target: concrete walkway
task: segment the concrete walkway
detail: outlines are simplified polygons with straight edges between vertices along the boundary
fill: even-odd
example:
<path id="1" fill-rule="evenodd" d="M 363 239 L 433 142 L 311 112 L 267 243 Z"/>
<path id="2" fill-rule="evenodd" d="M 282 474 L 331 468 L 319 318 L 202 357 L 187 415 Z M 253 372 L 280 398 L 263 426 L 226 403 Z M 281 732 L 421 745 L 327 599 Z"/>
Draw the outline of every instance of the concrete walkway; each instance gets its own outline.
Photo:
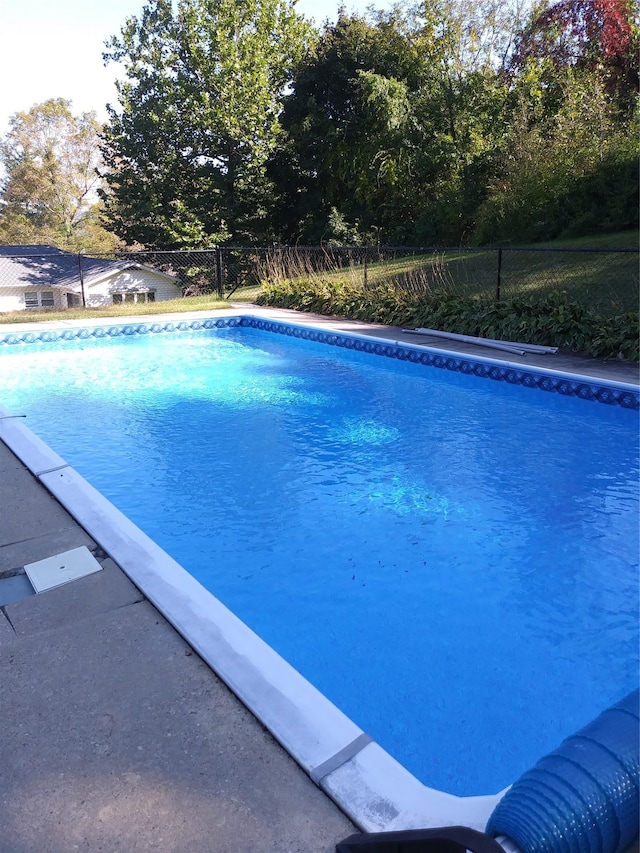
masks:
<path id="1" fill-rule="evenodd" d="M 65 853 L 69 851 L 176 851 L 227 853 L 323 853 L 357 829 L 297 765 L 81 527 L 0 440 L 0 853 Z M 24 597 L 29 588 L 23 565 L 85 544 L 102 564 L 102 571 L 41 594 Z M 503 359 L 506 354 L 479 347 L 414 336 L 398 329 L 261 309 L 275 319 L 288 319 L 466 353 L 485 358 Z M 509 361 L 637 384 L 638 366 L 558 356 L 508 356 Z"/>
<path id="2" fill-rule="evenodd" d="M 0 600 L 20 596 L 23 565 L 85 544 L 100 560 L 104 570 L 61 587 L 0 606 L 0 853 L 66 853 L 70 851 L 170 851 L 232 853 L 333 851 L 338 841 L 356 830 L 345 816 L 305 774 L 124 575 L 10 451 L 0 442 Z"/>

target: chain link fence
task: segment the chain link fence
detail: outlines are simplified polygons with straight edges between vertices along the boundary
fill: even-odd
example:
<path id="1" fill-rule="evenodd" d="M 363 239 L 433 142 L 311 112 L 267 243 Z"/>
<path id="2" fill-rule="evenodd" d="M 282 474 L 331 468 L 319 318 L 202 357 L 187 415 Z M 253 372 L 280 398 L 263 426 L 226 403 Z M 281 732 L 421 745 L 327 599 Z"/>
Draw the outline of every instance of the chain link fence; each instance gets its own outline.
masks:
<path id="1" fill-rule="evenodd" d="M 337 281 L 345 280 L 367 288 L 383 285 L 424 296 L 447 293 L 462 297 L 474 295 L 488 301 L 528 296 L 539 297 L 555 292 L 565 292 L 569 298 L 606 314 L 615 314 L 638 310 L 639 294 L 638 249 L 513 248 L 509 247 L 484 248 L 464 247 L 275 247 L 262 257 L 264 278 L 275 281 L 306 276 Z"/>
<path id="2" fill-rule="evenodd" d="M 638 310 L 639 292 L 638 249 L 496 248 L 277 246 L 261 248 L 221 247 L 211 250 L 151 251 L 105 255 L 79 255 L 48 247 L 0 246 L 0 313 L 34 309 L 62 309 L 79 306 L 96 307 L 114 304 L 152 302 L 175 298 L 214 294 L 225 299 L 252 298 L 263 281 L 307 278 L 350 283 L 367 288 L 386 286 L 425 296 L 447 293 L 498 300 L 518 296 L 540 297 L 556 291 L 567 293 L 567 297 L 608 315 Z"/>

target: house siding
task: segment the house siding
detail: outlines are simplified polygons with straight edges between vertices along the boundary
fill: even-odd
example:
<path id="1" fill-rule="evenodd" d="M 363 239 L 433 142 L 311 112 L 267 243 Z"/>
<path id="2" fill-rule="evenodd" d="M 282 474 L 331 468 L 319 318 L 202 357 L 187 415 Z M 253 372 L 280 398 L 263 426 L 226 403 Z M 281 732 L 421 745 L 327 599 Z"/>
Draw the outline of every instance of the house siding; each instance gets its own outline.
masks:
<path id="1" fill-rule="evenodd" d="M 129 269 L 114 274 L 94 284 L 85 284 L 86 305 L 91 306 L 112 305 L 114 293 L 138 292 L 153 291 L 155 295 L 155 301 L 162 301 L 181 297 L 181 288 L 165 277 L 149 270 Z"/>
<path id="2" fill-rule="evenodd" d="M 81 269 L 84 277 L 84 292 L 86 304 L 91 307 L 112 305 L 114 293 L 129 294 L 152 292 L 156 301 L 179 298 L 182 292 L 180 287 L 172 277 L 134 261 L 110 260 L 80 256 L 50 247 L 12 246 L 0 248 L 0 312 L 7 312 L 28 310 L 24 294 L 53 293 L 53 309 L 64 310 L 68 307 L 67 294 L 72 294 L 82 299 Z M 42 302 L 39 298 L 30 301 Z"/>
<path id="3" fill-rule="evenodd" d="M 36 287 L 6 287 L 0 288 L 0 312 L 4 312 L 21 311 L 26 310 L 25 299 L 25 292 L 53 292 L 54 304 L 54 309 L 61 310 L 67 308 L 66 293 L 70 288 L 64 290 L 54 287 L 48 287 L 45 285 L 40 285 Z"/>

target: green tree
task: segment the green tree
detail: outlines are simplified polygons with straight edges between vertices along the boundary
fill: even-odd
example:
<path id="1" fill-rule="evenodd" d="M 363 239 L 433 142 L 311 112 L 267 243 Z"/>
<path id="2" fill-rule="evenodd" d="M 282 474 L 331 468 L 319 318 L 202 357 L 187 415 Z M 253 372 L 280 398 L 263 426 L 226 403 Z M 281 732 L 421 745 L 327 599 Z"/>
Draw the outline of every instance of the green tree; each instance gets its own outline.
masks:
<path id="1" fill-rule="evenodd" d="M 555 79 L 561 102 L 551 115 L 540 115 L 537 99 L 531 97 L 521 100 L 496 170 L 491 180 L 488 196 L 477 212 L 476 241 L 483 243 L 505 241 L 527 242 L 629 229 L 638 225 L 638 143 L 632 120 L 622 116 L 608 94 L 606 83 L 601 76 L 582 69 L 569 68 Z M 527 89 L 532 89 L 530 74 Z"/>
<path id="2" fill-rule="evenodd" d="M 638 30 L 631 16 L 631 7 L 623 0 L 561 0 L 553 5 L 534 6 L 516 41 L 516 48 L 509 64 L 509 79 L 515 106 L 511 123 L 489 184 L 489 194 L 478 210 L 476 240 L 482 242 L 510 240 L 531 241 L 620 230 L 638 226 L 637 50 Z"/>
<path id="3" fill-rule="evenodd" d="M 341 15 L 334 26 L 326 26 L 314 51 L 307 55 L 299 68 L 281 120 L 288 137 L 272 163 L 282 191 L 283 231 L 288 238 L 314 241 L 339 237 L 335 229 L 365 242 L 458 242 L 473 226 L 473 211 L 485 196 L 493 154 L 507 127 L 509 90 L 499 71 L 515 37 L 517 18 L 508 0 L 430 0 L 413 9 L 399 7 L 367 17 Z"/>
<path id="4" fill-rule="evenodd" d="M 393 199 L 403 179 L 404 146 L 410 114 L 409 95 L 419 85 L 422 63 L 405 28 L 405 19 L 399 8 L 380 14 L 373 19 L 341 12 L 336 23 L 325 25 L 317 42 L 298 65 L 290 93 L 286 98 L 282 121 L 287 136 L 270 163 L 280 194 L 278 225 L 285 240 L 302 240 L 306 242 L 341 241 L 348 235 L 351 242 L 372 242 L 387 231 L 387 224 L 393 216 Z"/>
<path id="5" fill-rule="evenodd" d="M 415 18 L 416 42 L 425 66 L 423 84 L 413 97 L 414 133 L 413 195 L 405 194 L 412 206 L 405 219 L 412 222 L 414 239 L 422 244 L 455 243 L 470 239 L 475 226 L 475 211 L 484 199 L 497 155 L 509 126 L 512 97 L 503 71 L 510 57 L 523 13 L 523 3 L 509 0 L 423 0 L 417 9 Z"/>
<path id="6" fill-rule="evenodd" d="M 6 244 L 49 243 L 61 248 L 79 251 L 111 251 L 119 244 L 118 239 L 104 229 L 100 223 L 98 197 L 100 156 L 98 134 L 99 126 L 94 113 L 72 114 L 70 102 L 63 99 L 52 99 L 32 107 L 29 111 L 16 113 L 10 120 L 9 132 L 0 140 L 0 159 L 5 175 L 1 188 L 0 205 L 0 241 Z"/>
<path id="7" fill-rule="evenodd" d="M 251 244 L 272 238 L 270 216 L 273 194 L 265 166 L 280 138 L 279 116 L 284 90 L 290 80 L 291 70 L 312 34 L 310 28 L 295 11 L 293 0 L 149 0 L 139 18 L 129 18 L 121 32 L 108 43 L 104 60 L 120 62 L 126 78 L 118 84 L 120 110 L 111 109 L 102 144 L 107 189 L 104 193 L 107 220 L 122 238 L 159 248 L 214 245 L 223 242 Z"/>

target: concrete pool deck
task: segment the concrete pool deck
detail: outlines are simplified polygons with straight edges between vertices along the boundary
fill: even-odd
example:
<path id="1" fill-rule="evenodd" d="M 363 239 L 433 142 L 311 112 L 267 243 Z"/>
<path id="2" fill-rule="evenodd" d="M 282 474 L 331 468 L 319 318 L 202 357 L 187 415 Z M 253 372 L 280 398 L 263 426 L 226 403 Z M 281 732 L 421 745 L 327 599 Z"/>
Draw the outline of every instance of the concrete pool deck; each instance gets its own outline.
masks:
<path id="1" fill-rule="evenodd" d="M 6 853 L 62 853 L 68 851 L 267 851 L 333 851 L 338 841 L 356 830 L 347 818 L 309 778 L 90 537 L 0 441 L 0 578 L 6 577 L 27 563 L 85 545 L 101 559 L 104 570 L 49 591 L 3 605 L 0 614 L 0 849 Z"/>
<path id="2" fill-rule="evenodd" d="M 85 544 L 102 562 L 103 571 L 39 595 L 8 602 L 0 610 L 0 720 L 0 851 L 23 853 L 70 850 L 261 851 L 332 851 L 339 840 L 355 830 L 351 822 L 270 735 L 120 569 L 117 556 L 138 545 L 122 536 L 112 549 L 110 534 L 89 533 L 47 490 L 60 459 L 32 445 L 29 471 L 16 455 L 22 446 L 15 418 L 0 422 L 0 578 L 14 577 L 9 585 L 18 588 L 24 565 Z M 417 338 L 397 329 L 243 306 L 245 313 L 404 342 L 502 360 L 502 354 L 483 348 Z M 632 384 L 638 383 L 637 366 L 560 356 L 509 357 L 508 361 Z M 169 315 L 139 318 L 139 322 L 177 319 Z M 110 325 L 127 322 L 126 318 L 108 319 Z M 241 314 L 239 307 L 222 313 Z M 78 326 L 77 321 L 55 325 Z"/>

